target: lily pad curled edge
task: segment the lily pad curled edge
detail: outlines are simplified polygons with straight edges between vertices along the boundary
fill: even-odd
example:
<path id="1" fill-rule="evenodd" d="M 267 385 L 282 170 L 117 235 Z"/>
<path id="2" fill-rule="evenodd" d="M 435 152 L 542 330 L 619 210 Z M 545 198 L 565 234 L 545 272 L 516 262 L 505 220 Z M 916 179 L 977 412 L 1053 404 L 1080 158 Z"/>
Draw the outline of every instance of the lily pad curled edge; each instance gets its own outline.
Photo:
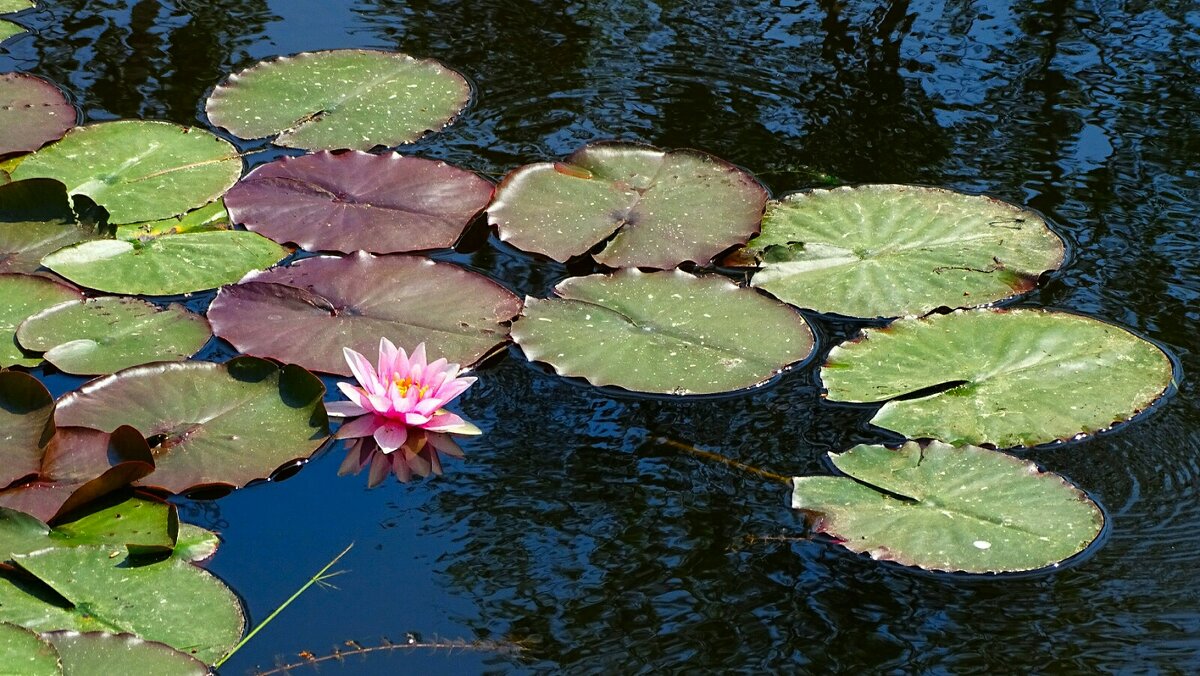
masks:
<path id="1" fill-rule="evenodd" d="M 957 444 L 992 445 L 1000 448 L 1034 445 L 1106 430 L 1148 408 L 1174 384 L 1173 362 L 1159 347 L 1117 326 L 1072 313 L 1030 309 L 978 309 L 897 320 L 883 329 L 866 329 L 860 339 L 834 347 L 820 373 L 829 400 L 857 403 L 884 403 L 870 422 L 913 439 L 929 438 Z"/>
<path id="2" fill-rule="evenodd" d="M 40 469 L 43 450 L 53 437 L 55 428 L 54 414 L 55 404 L 53 397 L 39 380 L 28 374 L 16 371 L 0 371 L 0 452 L 2 456 L 0 464 L 0 488 L 25 477 L 36 474 Z"/>
<path id="3" fill-rule="evenodd" d="M 924 314 L 939 307 L 968 307 L 995 303 L 1032 289 L 1043 271 L 1059 268 L 1066 253 L 1063 242 L 1037 213 L 984 195 L 970 195 L 941 188 L 907 185 L 861 185 L 803 191 L 768 204 L 760 234 L 726 260 L 727 264 L 748 264 L 760 266 L 750 282 L 786 302 L 822 312 L 859 317 L 889 317 Z"/>
<path id="4" fill-rule="evenodd" d="M 308 251 L 394 253 L 452 247 L 470 220 L 487 206 L 493 191 L 493 184 L 473 173 L 441 162 L 391 152 L 379 155 L 358 151 L 329 152 L 323 151 L 299 157 L 285 157 L 254 169 L 227 193 L 225 200 L 233 220 L 280 243 L 294 243 Z"/>
<path id="5" fill-rule="evenodd" d="M 381 336 L 409 350 L 424 342 L 430 355 L 466 366 L 479 361 L 508 339 L 508 321 L 521 310 L 521 299 L 489 278 L 452 264 L 409 255 L 375 255 L 359 252 L 347 257 L 311 257 L 287 266 L 249 275 L 239 284 L 222 287 L 207 314 L 216 335 L 232 343 L 240 352 L 296 364 L 327 373 L 350 376 L 342 351 L 344 346 L 368 355 L 377 350 Z"/>
<path id="6" fill-rule="evenodd" d="M 264 61 L 232 75 L 214 89 L 205 106 L 211 122 L 246 140 L 273 136 L 276 145 L 313 150 L 364 149 L 408 143 L 449 124 L 470 101 L 471 88 L 463 76 L 434 59 L 418 59 L 402 53 L 359 49 L 343 49 L 300 53 Z"/>
<path id="7" fill-rule="evenodd" d="M 56 413 L 59 424 L 86 427 L 106 431 L 123 424 L 132 426 L 153 442 L 156 471 L 138 483 L 178 494 L 200 486 L 219 485 L 239 487 L 255 479 L 264 478 L 283 465 L 310 455 L 329 438 L 328 422 L 322 400 L 325 388 L 317 377 L 295 365 L 278 366 L 266 360 L 242 356 L 221 364 L 206 362 L 174 362 L 137 366 L 91 382 L 60 399 Z"/>
<path id="8" fill-rule="evenodd" d="M 153 221 L 180 215 L 214 200 L 232 187 L 241 175 L 242 160 L 233 145 L 205 130 L 162 121 L 118 120 L 73 128 L 61 139 L 24 159 L 12 173 L 13 180 L 42 177 L 63 181 L 71 195 L 85 195 L 107 210 L 113 224 Z"/>
<path id="9" fill-rule="evenodd" d="M 32 273 L 40 269 L 42 258 L 64 247 L 102 236 L 97 224 L 90 222 L 87 213 L 77 214 L 67 195 L 65 185 L 53 179 L 37 178 L 0 185 L 0 273 Z"/>
<path id="10" fill-rule="evenodd" d="M 46 277 L 33 275 L 0 273 L 0 323 L 0 367 L 17 366 L 33 367 L 43 362 L 41 356 L 32 354 L 20 348 L 15 336 L 17 328 L 26 318 L 40 311 L 66 301 L 80 299 L 84 296 L 78 289 Z"/>
<path id="11" fill-rule="evenodd" d="M 725 393 L 758 385 L 811 354 L 815 338 L 805 321 L 793 308 L 718 276 L 695 276 L 679 270 L 645 273 L 635 269 L 622 269 L 610 276 L 596 275 L 566 279 L 555 288 L 556 298 L 526 300 L 526 309 L 511 330 L 514 340 L 530 360 L 548 362 L 559 375 L 581 377 L 598 386 L 618 386 L 632 391 L 680 395 Z"/>
<path id="12" fill-rule="evenodd" d="M 896 451 L 877 445 L 860 445 L 830 458 L 848 477 L 794 477 L 792 507 L 817 513 L 814 530 L 835 537 L 844 548 L 882 560 L 933 570 L 975 573 L 1019 572 L 1054 566 L 1084 550 L 1102 532 L 1104 515 L 1088 496 L 1057 474 L 1041 471 L 1036 465 L 1000 452 L 969 446 L 958 448 L 935 440 L 924 446 L 910 441 Z"/>
<path id="13" fill-rule="evenodd" d="M 48 640 L 37 633 L 14 624 L 0 622 L 0 673 L 24 676 L 61 676 L 63 672 L 58 653 Z"/>
<path id="14" fill-rule="evenodd" d="M 749 173 L 704 152 L 689 150 L 667 150 L 627 143 L 599 143 L 585 146 L 562 162 L 536 163 L 515 169 L 502 181 L 488 210 L 489 222 L 497 228 L 500 238 L 524 250 L 540 253 L 560 261 L 585 253 L 603 241 L 603 249 L 593 257 L 600 263 L 613 268 L 638 267 L 670 269 L 688 260 L 703 264 L 728 248 L 743 243 L 758 231 L 768 193 Z"/>

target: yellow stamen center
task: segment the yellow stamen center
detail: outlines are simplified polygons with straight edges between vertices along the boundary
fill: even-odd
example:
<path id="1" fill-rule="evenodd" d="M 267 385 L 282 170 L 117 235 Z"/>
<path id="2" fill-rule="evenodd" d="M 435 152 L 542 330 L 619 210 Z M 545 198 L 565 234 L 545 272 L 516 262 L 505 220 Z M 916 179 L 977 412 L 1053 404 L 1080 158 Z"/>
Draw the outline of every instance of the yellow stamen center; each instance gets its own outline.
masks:
<path id="1" fill-rule="evenodd" d="M 401 378 L 399 374 L 395 374 L 393 381 L 397 388 L 400 396 L 405 396 L 410 387 L 418 387 L 418 398 L 422 399 L 426 397 L 429 390 L 429 386 L 421 386 L 416 384 L 412 379 L 407 377 Z"/>

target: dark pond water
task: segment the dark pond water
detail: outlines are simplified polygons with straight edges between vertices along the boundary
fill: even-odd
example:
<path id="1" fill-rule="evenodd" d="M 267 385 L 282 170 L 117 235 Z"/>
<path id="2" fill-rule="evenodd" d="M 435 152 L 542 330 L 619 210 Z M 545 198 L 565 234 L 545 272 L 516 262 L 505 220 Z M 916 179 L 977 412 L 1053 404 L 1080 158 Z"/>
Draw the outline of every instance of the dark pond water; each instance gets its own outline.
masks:
<path id="1" fill-rule="evenodd" d="M 221 531 L 226 542 L 210 566 L 242 595 L 257 622 L 346 544 L 356 542 L 335 590 L 311 590 L 224 667 L 223 673 L 242 673 L 348 642 L 405 641 L 405 635 L 522 642 L 523 654 L 402 651 L 323 666 L 323 673 L 567 671 L 573 673 L 675 671 L 925 672 L 1200 671 L 1200 411 L 1193 379 L 1154 412 L 1106 435 L 1025 454 L 1074 480 L 1105 507 L 1111 525 L 1099 545 L 1054 573 L 982 579 L 926 574 L 879 563 L 806 539 L 780 485 L 675 451 L 655 439 L 676 438 L 782 474 L 829 472 L 824 453 L 890 437 L 866 425 L 870 410 L 825 404 L 812 369 L 799 369 L 754 394 L 679 402 L 612 394 L 552 376 L 514 351 L 484 370 L 460 410 L 487 430 L 441 480 L 365 490 L 363 477 L 337 478 L 340 448 L 320 455 L 288 481 L 259 485 L 214 502 L 184 502 L 185 518 Z M 1042 210 L 1076 248 L 1069 266 L 1019 303 L 1069 309 L 1123 324 L 1171 348 L 1186 374 L 1198 369 L 1200 146 L 1200 10 L 1188 2 L 1044 1 L 589 2 L 321 0 L 57 0 L 18 19 L 35 31 L 0 48 L 0 71 L 26 70 L 51 78 L 69 91 L 89 121 L 134 116 L 205 125 L 200 103 L 223 74 L 275 54 L 351 46 L 393 49 L 444 60 L 474 79 L 478 99 L 457 124 L 405 151 L 446 160 L 497 178 L 518 164 L 560 156 L 591 140 L 616 138 L 706 150 L 752 170 L 776 195 L 828 181 L 921 183 L 985 192 Z M 485 272 L 523 294 L 543 295 L 567 270 L 528 259 L 476 227 L 460 251 L 438 254 Z M 855 328 L 823 322 L 823 350 Z M 231 350 L 214 342 L 202 356 L 221 360 Z M 79 381 L 52 377 L 60 393 Z M 279 156 L 268 148 L 252 164 Z"/>

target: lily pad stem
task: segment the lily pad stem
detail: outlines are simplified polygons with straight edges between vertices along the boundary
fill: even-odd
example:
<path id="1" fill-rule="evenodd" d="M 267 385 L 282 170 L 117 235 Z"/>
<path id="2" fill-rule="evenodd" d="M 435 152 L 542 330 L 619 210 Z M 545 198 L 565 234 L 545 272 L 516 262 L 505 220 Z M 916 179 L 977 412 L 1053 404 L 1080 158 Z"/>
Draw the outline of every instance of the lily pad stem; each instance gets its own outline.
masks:
<path id="1" fill-rule="evenodd" d="M 780 482 L 789 486 L 792 484 L 792 478 L 781 475 L 734 460 L 710 451 L 701 450 L 691 445 L 665 437 L 658 437 L 655 442 L 698 457 L 716 461 L 733 468 L 748 472 L 767 479 Z"/>

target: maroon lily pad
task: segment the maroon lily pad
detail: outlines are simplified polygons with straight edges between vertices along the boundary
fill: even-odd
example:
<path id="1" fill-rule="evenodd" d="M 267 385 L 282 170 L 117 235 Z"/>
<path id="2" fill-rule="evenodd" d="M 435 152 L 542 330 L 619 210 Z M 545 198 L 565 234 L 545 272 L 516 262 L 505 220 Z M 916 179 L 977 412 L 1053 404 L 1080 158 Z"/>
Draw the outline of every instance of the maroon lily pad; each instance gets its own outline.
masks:
<path id="1" fill-rule="evenodd" d="M 39 475 L 33 481 L 17 485 L 0 492 L 0 506 L 28 513 L 44 521 L 49 522 L 115 490 L 126 487 L 154 471 L 154 461 L 147 442 L 137 430 L 123 425 L 110 433 L 79 427 L 61 427 L 57 429 L 41 460 Z"/>
<path id="2" fill-rule="evenodd" d="M 475 363 L 508 338 L 508 322 L 523 307 L 519 298 L 490 279 L 457 266 L 415 256 L 399 255 L 377 256 L 361 252 L 348 257 L 320 257 L 305 259 L 291 266 L 248 275 L 240 284 L 223 287 L 210 307 L 208 316 L 215 334 L 231 342 L 239 351 L 340 375 L 350 375 L 341 350 L 346 346 L 368 355 L 377 350 L 381 336 L 409 349 L 424 341 L 432 353 L 461 364 Z"/>
<path id="3" fill-rule="evenodd" d="M 223 364 L 200 361 L 159 363 L 131 368 L 92 382 L 60 399 L 56 415 L 58 423 L 108 431 L 127 423 L 150 440 L 156 470 L 138 484 L 178 493 L 203 485 L 241 486 L 252 480 L 269 476 L 275 469 L 311 454 L 330 436 L 322 400 L 325 388 L 317 377 L 294 365 L 282 367 L 254 357 L 239 357 Z"/>
<path id="4" fill-rule="evenodd" d="M 12 153 L 30 152 L 38 149 L 46 143 L 59 139 L 70 129 L 75 126 L 77 113 L 60 89 L 51 82 L 27 73 L 2 73 L 0 77 L 0 156 Z"/>
<path id="5" fill-rule="evenodd" d="M 0 486 L 7 486 L 13 482 L 39 472 L 44 449 L 54 434 L 54 422 L 55 402 L 49 392 L 39 380 L 25 373 L 12 371 L 0 371 Z"/>
<path id="6" fill-rule="evenodd" d="M 473 173 L 439 161 L 403 156 L 393 152 L 379 155 L 358 151 L 336 152 L 324 151 L 299 157 L 286 157 L 254 169 L 227 193 L 225 200 L 232 220 L 279 243 L 294 243 L 309 251 L 394 253 L 452 247 L 472 218 L 487 206 L 493 191 L 493 184 Z"/>
<path id="7" fill-rule="evenodd" d="M 602 243 L 602 249 L 594 255 L 596 262 L 615 268 L 638 267 L 669 269 L 687 261 L 703 264 L 733 245 L 743 244 L 758 231 L 767 199 L 766 189 L 752 176 L 735 166 L 703 152 L 688 150 L 664 151 L 653 147 L 623 143 L 601 143 L 582 147 L 563 162 L 543 162 L 520 167 L 504 178 L 488 211 L 490 222 L 497 227 L 500 238 L 524 250 L 540 253 L 560 261 L 586 253 Z"/>

